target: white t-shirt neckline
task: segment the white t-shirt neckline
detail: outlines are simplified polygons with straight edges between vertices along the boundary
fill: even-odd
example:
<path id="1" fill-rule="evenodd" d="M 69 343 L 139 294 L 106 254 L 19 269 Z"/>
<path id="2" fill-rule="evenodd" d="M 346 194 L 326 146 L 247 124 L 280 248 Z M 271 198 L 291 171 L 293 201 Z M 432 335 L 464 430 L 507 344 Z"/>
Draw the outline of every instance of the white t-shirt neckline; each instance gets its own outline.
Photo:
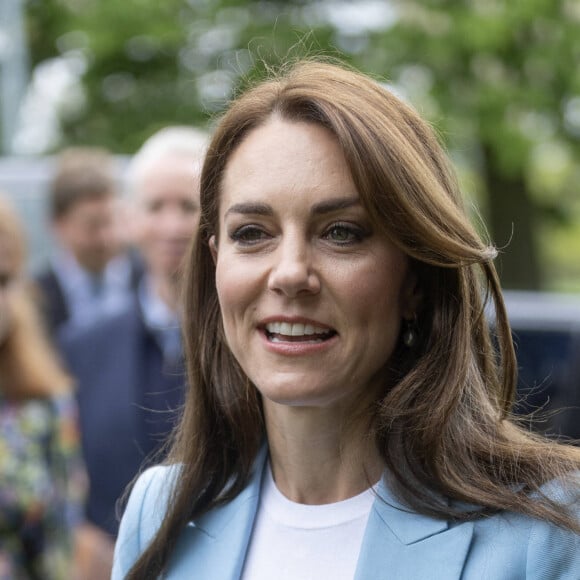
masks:
<path id="1" fill-rule="evenodd" d="M 278 488 L 274 480 L 269 462 L 266 467 L 262 486 L 260 507 L 264 509 L 274 521 L 286 526 L 295 528 L 310 529 L 324 528 L 342 525 L 369 513 L 375 498 L 377 484 L 357 495 L 338 502 L 314 505 L 298 503 L 287 498 Z"/>
<path id="2" fill-rule="evenodd" d="M 308 505 L 291 501 L 280 492 L 274 481 L 269 463 L 263 476 L 261 495 L 242 575 L 241 580 L 317 580 L 329 578 L 336 580 L 350 580 L 354 578 L 365 531 L 375 498 L 378 484 L 351 498 L 330 504 Z"/>

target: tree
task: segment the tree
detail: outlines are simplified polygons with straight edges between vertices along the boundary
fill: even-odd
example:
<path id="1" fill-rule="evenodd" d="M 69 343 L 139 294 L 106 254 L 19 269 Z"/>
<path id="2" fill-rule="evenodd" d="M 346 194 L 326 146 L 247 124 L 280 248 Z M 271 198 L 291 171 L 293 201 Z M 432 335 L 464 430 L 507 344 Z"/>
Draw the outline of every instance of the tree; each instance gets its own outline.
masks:
<path id="1" fill-rule="evenodd" d="M 493 241 L 500 247 L 500 273 L 505 287 L 538 288 L 543 284 L 539 237 L 545 225 L 570 223 L 578 173 L 572 161 L 578 153 L 580 133 L 580 11 L 579 0 L 392 0 L 381 7 L 392 7 L 395 16 L 382 26 L 356 28 L 353 17 L 341 23 L 335 18 L 340 6 L 327 1 L 169 0 L 28 0 L 33 62 L 56 56 L 77 59 L 85 69 L 81 76 L 84 97 L 81 105 L 64 107 L 61 113 L 63 144 L 81 143 L 102 145 L 121 153 L 131 153 L 160 126 L 179 123 L 207 125 L 241 84 L 264 73 L 265 62 L 275 62 L 290 52 L 338 52 L 363 70 L 389 79 L 438 129 L 451 151 L 467 161 L 478 198 L 487 212 Z M 378 3 L 357 2 L 357 10 L 377 8 Z M 340 5 L 353 11 L 355 3 Z"/>
<path id="2" fill-rule="evenodd" d="M 258 59 L 268 61 L 285 54 L 299 39 L 308 35 L 308 26 L 298 23 L 292 2 L 263 2 L 172 0 L 124 0 L 47 0 L 47 4 L 35 0 L 30 2 L 29 16 L 36 62 L 52 56 L 80 56 L 86 70 L 82 75 L 84 106 L 62 109 L 61 120 L 64 143 L 99 144 L 118 152 L 131 153 L 155 130 L 169 124 L 187 124 L 206 125 L 213 114 L 224 106 L 241 78 L 256 76 L 264 68 Z M 316 31 L 317 44 L 328 46 L 331 26 L 319 26 Z M 53 18 L 53 9 L 59 18 Z"/>
<path id="3" fill-rule="evenodd" d="M 389 32 L 374 35 L 360 62 L 368 69 L 388 71 L 394 83 L 406 89 L 417 104 L 425 107 L 453 148 L 471 152 L 471 162 L 478 170 L 487 199 L 488 216 L 493 240 L 501 248 L 500 271 L 505 287 L 540 288 L 542 281 L 538 250 L 539 224 L 552 218 L 565 223 L 570 199 L 576 187 L 573 163 L 566 163 L 557 179 L 550 178 L 554 169 L 542 155 L 550 144 L 571 159 L 578 154 L 580 131 L 580 70 L 577 65 L 580 58 L 580 2 L 564 0 L 490 1 L 466 0 L 395 1 L 400 16 Z"/>

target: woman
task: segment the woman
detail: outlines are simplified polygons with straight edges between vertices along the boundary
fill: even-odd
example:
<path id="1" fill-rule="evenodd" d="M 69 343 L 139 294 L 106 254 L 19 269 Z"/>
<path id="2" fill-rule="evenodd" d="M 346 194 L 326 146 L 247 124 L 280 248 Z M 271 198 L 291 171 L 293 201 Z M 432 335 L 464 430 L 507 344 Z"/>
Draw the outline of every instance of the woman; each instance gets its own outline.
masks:
<path id="1" fill-rule="evenodd" d="M 0 198 L 0 579 L 70 579 L 72 573 L 72 541 L 73 527 L 79 516 L 84 482 L 78 451 L 74 400 L 71 395 L 71 382 L 57 363 L 43 335 L 31 296 L 22 279 L 25 256 L 25 247 L 22 229 L 12 209 Z"/>
<path id="2" fill-rule="evenodd" d="M 532 436 L 509 418 L 517 375 L 508 321 L 492 261 L 496 250 L 481 242 L 465 216 L 458 189 L 443 152 L 429 127 L 408 107 L 374 81 L 340 66 L 304 61 L 280 77 L 260 84 L 234 101 L 216 129 L 203 169 L 201 188 L 202 223 L 187 271 L 185 335 L 191 388 L 168 465 L 144 472 L 132 491 L 117 542 L 113 578 L 244 578 L 468 579 L 577 578 L 580 562 L 578 491 L 579 450 Z M 495 306 L 495 341 L 490 335 L 483 305 L 488 296 Z"/>

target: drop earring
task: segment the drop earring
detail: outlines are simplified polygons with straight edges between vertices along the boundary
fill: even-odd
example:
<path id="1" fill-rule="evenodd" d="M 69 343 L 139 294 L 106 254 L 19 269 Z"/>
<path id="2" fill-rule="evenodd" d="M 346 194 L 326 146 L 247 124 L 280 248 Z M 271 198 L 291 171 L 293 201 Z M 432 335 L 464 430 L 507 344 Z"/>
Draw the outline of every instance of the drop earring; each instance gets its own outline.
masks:
<path id="1" fill-rule="evenodd" d="M 409 320 L 404 319 L 404 328 L 402 337 L 403 343 L 407 348 L 412 348 L 417 345 L 418 337 L 418 331 L 416 322 L 416 318 Z"/>

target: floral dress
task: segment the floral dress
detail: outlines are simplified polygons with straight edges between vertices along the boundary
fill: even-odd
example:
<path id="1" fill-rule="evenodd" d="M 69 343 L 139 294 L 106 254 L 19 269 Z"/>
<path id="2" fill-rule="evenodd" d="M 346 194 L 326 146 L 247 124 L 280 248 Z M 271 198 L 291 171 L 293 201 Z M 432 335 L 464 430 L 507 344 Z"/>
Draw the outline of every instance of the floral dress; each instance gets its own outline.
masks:
<path id="1" fill-rule="evenodd" d="M 71 578 L 72 530 L 80 520 L 85 483 L 85 477 L 80 458 L 75 401 L 72 396 L 14 402 L 6 400 L 0 394 L 0 580 L 62 580 Z"/>

